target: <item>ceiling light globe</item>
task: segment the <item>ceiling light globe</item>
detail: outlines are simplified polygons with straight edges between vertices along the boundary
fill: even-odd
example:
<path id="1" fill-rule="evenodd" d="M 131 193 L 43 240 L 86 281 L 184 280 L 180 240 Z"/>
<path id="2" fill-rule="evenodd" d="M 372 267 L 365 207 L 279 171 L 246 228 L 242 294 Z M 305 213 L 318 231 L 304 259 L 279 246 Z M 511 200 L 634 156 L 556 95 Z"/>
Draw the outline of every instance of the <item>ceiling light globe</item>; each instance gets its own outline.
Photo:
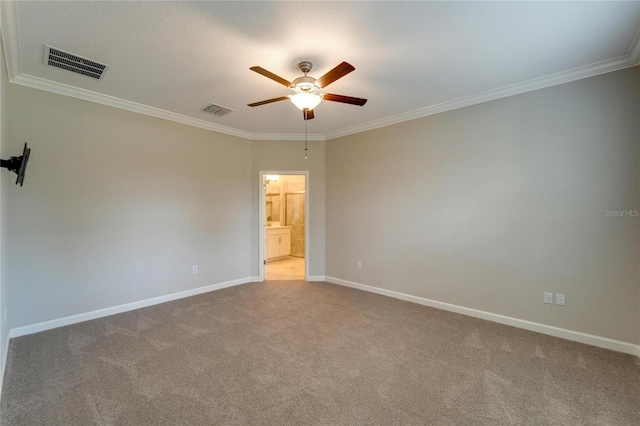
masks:
<path id="1" fill-rule="evenodd" d="M 312 110 L 322 101 L 322 97 L 316 94 L 302 92 L 295 95 L 291 97 L 291 101 L 301 110 Z"/>

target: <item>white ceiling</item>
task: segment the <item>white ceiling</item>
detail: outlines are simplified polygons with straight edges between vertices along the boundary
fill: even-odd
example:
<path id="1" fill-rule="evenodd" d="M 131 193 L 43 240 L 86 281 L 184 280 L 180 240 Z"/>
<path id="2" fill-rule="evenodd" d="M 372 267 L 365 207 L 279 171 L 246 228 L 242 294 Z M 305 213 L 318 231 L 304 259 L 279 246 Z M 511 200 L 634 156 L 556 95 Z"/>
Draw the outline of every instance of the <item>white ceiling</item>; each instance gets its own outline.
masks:
<path id="1" fill-rule="evenodd" d="M 315 64 L 311 75 L 317 78 L 341 62 L 347 61 L 357 69 L 331 85 L 329 92 L 369 99 L 367 105 L 360 107 L 325 101 L 315 109 L 315 119 L 308 122 L 308 130 L 314 139 L 330 139 L 339 136 L 639 64 L 640 56 L 640 2 L 380 2 L 44 2 L 2 2 L 2 33 L 11 81 L 252 139 L 298 139 L 305 129 L 302 114 L 289 100 L 252 108 L 246 104 L 289 94 L 291 90 L 248 69 L 256 64 L 291 81 L 301 75 L 296 65 L 302 58 Z M 103 79 L 98 81 L 42 64 L 45 44 L 110 65 Z M 223 118 L 206 114 L 200 110 L 211 102 L 234 110 Z"/>

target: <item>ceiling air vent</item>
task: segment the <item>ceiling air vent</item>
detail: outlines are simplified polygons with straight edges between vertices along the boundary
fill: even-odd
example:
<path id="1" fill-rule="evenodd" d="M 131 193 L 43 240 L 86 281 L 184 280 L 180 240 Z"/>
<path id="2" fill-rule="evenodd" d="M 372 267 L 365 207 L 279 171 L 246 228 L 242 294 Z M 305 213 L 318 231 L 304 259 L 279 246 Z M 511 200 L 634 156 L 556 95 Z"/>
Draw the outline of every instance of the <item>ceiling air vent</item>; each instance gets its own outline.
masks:
<path id="1" fill-rule="evenodd" d="M 100 80 L 109 66 L 97 62 L 62 50 L 45 44 L 44 61 L 45 65 L 51 66 L 79 74 Z"/>
<path id="2" fill-rule="evenodd" d="M 211 105 L 206 106 L 202 111 L 215 115 L 219 116 L 223 116 L 233 111 L 231 109 L 217 105 L 213 104 L 209 104 Z"/>

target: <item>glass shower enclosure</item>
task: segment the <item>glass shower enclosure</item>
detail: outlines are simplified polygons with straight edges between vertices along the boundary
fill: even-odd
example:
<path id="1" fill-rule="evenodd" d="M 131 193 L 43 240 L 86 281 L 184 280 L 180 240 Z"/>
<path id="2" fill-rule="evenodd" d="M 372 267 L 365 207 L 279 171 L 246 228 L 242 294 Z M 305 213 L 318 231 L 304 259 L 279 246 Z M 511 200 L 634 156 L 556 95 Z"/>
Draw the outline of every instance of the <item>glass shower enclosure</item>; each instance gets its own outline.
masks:
<path id="1" fill-rule="evenodd" d="M 291 226 L 291 255 L 298 257 L 305 257 L 305 191 L 285 192 L 285 226 Z"/>

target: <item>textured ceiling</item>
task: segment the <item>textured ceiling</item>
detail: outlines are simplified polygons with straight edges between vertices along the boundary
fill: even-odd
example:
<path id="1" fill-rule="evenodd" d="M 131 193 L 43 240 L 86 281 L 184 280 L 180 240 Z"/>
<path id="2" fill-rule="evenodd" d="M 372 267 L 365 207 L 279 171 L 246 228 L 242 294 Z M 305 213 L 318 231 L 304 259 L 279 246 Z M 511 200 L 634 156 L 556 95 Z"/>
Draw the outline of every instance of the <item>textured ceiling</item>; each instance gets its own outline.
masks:
<path id="1" fill-rule="evenodd" d="M 2 29 L 11 81 L 181 121 L 255 139 L 297 137 L 305 131 L 301 112 L 288 100 L 250 109 L 248 103 L 289 94 L 290 90 L 248 69 L 257 64 L 291 81 L 301 75 L 296 65 L 302 58 L 315 64 L 310 76 L 319 77 L 344 60 L 357 69 L 331 85 L 329 92 L 369 99 L 367 105 L 360 107 L 325 101 L 315 109 L 315 119 L 309 122 L 308 132 L 320 140 L 482 101 L 637 64 L 640 53 L 638 34 L 640 27 L 640 2 L 188 2 L 44 2 L 2 3 Z M 43 51 L 46 44 L 110 65 L 103 79 L 99 81 L 43 65 Z M 215 117 L 200 110 L 211 102 L 234 110 L 224 117 Z"/>

